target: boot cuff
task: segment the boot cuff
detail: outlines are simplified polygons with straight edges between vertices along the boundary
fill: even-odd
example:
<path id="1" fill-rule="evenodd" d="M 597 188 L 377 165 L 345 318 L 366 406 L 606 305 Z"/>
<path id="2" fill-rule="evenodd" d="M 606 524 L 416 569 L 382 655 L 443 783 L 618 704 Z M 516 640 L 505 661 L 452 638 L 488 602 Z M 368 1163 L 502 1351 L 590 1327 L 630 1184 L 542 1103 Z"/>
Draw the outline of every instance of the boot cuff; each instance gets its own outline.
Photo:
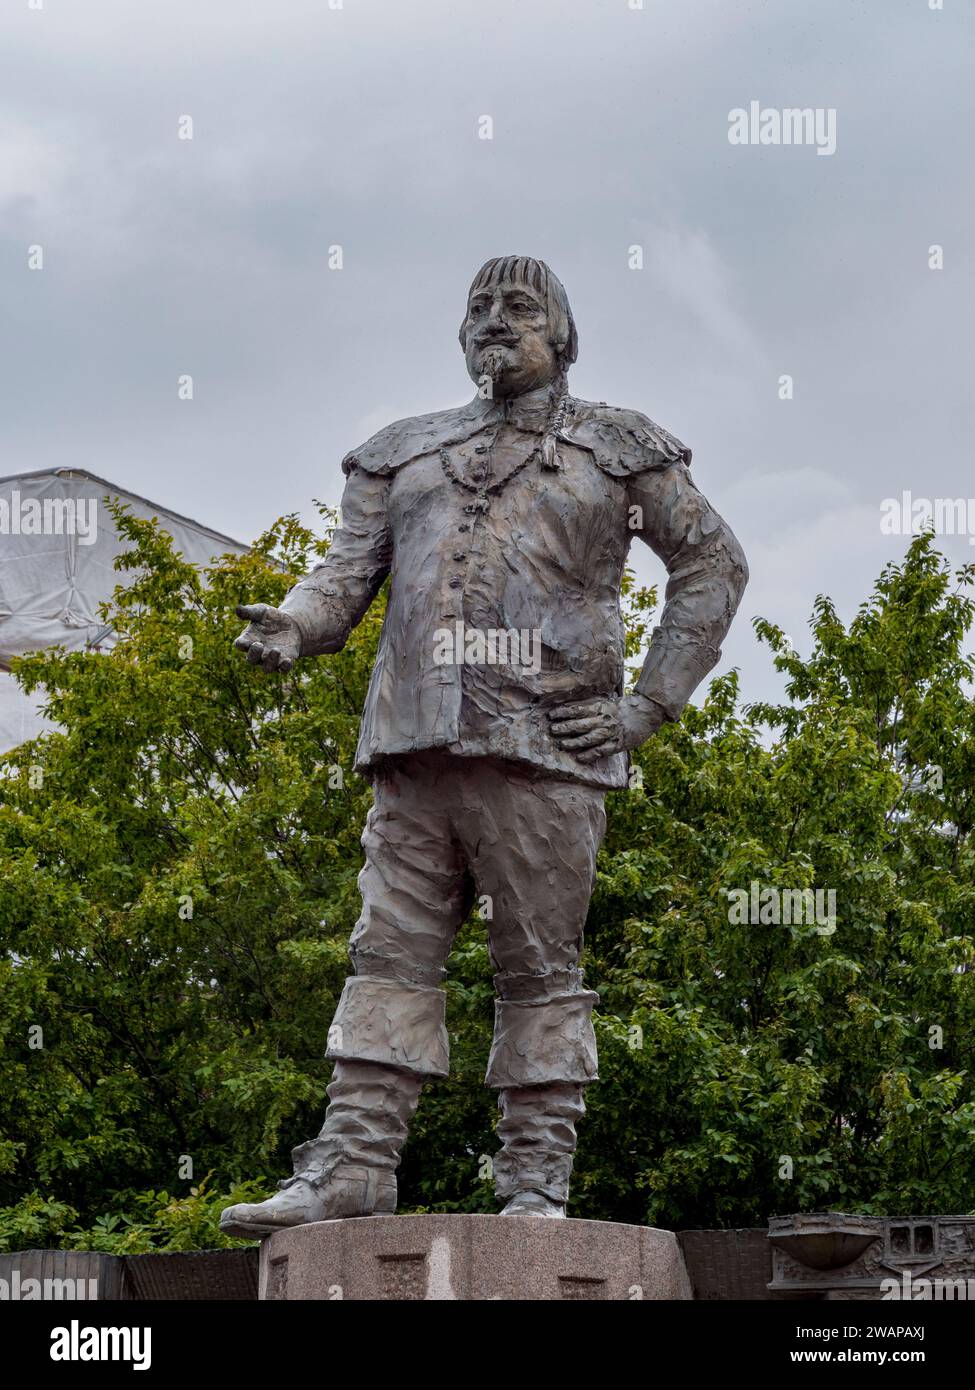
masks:
<path id="1" fill-rule="evenodd" d="M 502 1000 L 496 1002 L 494 1035 L 486 1078 L 487 1086 L 500 1089 L 563 1082 L 587 1083 L 597 1079 L 597 1056 L 591 1013 L 598 996 L 590 992 L 579 991 L 537 1002 Z"/>
<path id="2" fill-rule="evenodd" d="M 404 1069 L 422 1076 L 444 1078 L 449 1073 L 449 1051 L 445 1020 L 446 994 L 440 989 L 363 976 L 354 976 L 347 979 L 329 1034 L 326 1056 L 330 1058 L 378 1062 Z"/>

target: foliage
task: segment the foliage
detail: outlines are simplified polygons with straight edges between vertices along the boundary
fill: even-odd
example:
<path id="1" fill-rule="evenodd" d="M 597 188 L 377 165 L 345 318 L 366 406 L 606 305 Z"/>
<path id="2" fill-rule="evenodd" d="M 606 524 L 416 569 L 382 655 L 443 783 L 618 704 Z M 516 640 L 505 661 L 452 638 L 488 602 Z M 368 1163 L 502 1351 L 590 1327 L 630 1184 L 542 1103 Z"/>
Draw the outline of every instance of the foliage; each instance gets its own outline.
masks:
<path id="1" fill-rule="evenodd" d="M 602 1084 L 589 1089 L 573 1191 L 574 1214 L 679 1227 L 762 1224 L 771 1212 L 829 1208 L 892 1213 L 970 1210 L 975 1204 L 975 1091 L 969 1059 L 975 1019 L 973 825 L 975 814 L 975 710 L 964 646 L 973 615 L 970 565 L 956 579 L 925 535 L 885 574 L 848 627 L 824 597 L 814 606 L 811 655 L 803 660 L 769 622 L 755 626 L 787 680 L 788 702 L 741 709 L 735 672 L 713 680 L 704 700 L 635 755 L 644 786 L 609 795 L 609 826 L 587 930 L 587 975 L 603 996 L 597 1020 Z M 224 1203 L 266 1193 L 287 1167 L 288 1147 L 318 1130 L 329 1072 L 324 1039 L 347 970 L 346 941 L 358 911 L 359 836 L 371 793 L 352 768 L 358 721 L 383 616 L 380 599 L 339 655 L 303 663 L 288 677 L 263 675 L 233 652 L 237 602 L 277 602 L 329 543 L 284 517 L 244 556 L 225 556 L 203 575 L 174 553 L 167 534 L 116 506 L 116 523 L 133 548 L 119 561 L 127 577 L 104 612 L 119 640 L 109 653 L 40 652 L 17 663 L 23 686 L 43 691 L 61 730 L 13 750 L 0 769 L 0 1249 L 47 1243 L 120 1251 L 221 1245 L 215 1216 Z M 459 936 L 447 981 L 453 1076 L 426 1089 L 401 1168 L 402 1210 L 491 1211 L 495 1206 L 481 1157 L 495 1151 L 493 1096 L 482 1087 L 493 1011 L 483 924 L 470 921 Z M 751 885 L 835 890 L 837 929 L 730 921 L 728 891 Z M 627 581 L 630 658 L 641 648 L 655 597 Z"/>

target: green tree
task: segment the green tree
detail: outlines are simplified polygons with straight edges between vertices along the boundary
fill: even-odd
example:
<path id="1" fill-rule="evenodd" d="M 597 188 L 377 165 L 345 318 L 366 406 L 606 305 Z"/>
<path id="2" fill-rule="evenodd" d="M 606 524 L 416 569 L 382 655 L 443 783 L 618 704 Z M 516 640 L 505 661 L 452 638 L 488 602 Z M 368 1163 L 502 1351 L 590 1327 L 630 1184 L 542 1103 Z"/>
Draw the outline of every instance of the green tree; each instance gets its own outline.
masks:
<path id="1" fill-rule="evenodd" d="M 975 1090 L 969 1062 L 975 1030 L 975 866 L 971 836 L 975 790 L 975 704 L 968 693 L 974 668 L 962 650 L 972 619 L 972 565 L 953 577 L 927 534 L 914 541 L 903 565 L 889 565 L 848 628 L 824 597 L 814 605 L 811 656 L 801 659 L 773 624 L 754 624 L 787 679 L 788 703 L 740 709 L 735 673 L 713 681 L 706 702 L 639 752 L 646 796 L 617 794 L 590 921 L 589 943 L 602 993 L 602 1086 L 595 1091 L 575 1201 L 594 1214 L 680 1226 L 762 1224 L 770 1213 L 830 1208 L 880 1213 L 969 1211 L 975 1204 Z M 780 889 L 819 888 L 836 892 L 835 932 L 814 924 L 735 923 L 725 894 L 754 884 Z"/>
<path id="2" fill-rule="evenodd" d="M 588 929 L 587 976 L 603 996 L 597 1020 L 602 1084 L 589 1089 L 573 1193 L 574 1214 L 674 1226 L 761 1224 L 771 1212 L 833 1207 L 876 1212 L 969 1210 L 975 1203 L 975 1092 L 968 1062 L 973 1034 L 975 716 L 965 644 L 972 619 L 972 566 L 955 577 L 925 535 L 885 574 L 848 628 L 825 598 L 815 604 L 811 655 L 803 661 L 770 623 L 755 626 L 787 680 L 787 702 L 741 709 L 735 673 L 713 680 L 705 698 L 636 755 L 642 785 L 614 794 Z M 276 602 L 328 543 L 285 517 L 245 557 L 225 556 L 203 575 L 181 560 L 160 528 L 116 508 L 116 522 L 133 547 L 120 563 L 128 577 L 104 612 L 119 640 L 109 654 L 42 652 L 17 664 L 26 689 L 44 689 L 60 731 L 22 746 L 2 761 L 0 809 L 0 1245 L 74 1244 L 114 1250 L 218 1244 L 214 1217 L 227 1194 L 264 1190 L 287 1169 L 288 1146 L 318 1130 L 327 1082 L 326 1031 L 347 970 L 346 941 L 358 911 L 359 836 L 371 793 L 351 769 L 358 723 L 383 613 L 380 599 L 340 655 L 302 663 L 287 677 L 263 675 L 233 652 L 239 601 Z M 493 1096 L 482 1086 L 493 1012 L 484 926 L 474 919 L 460 933 L 447 980 L 453 1076 L 426 1089 L 400 1171 L 404 1209 L 494 1210 L 481 1159 L 495 1150 Z M 728 894 L 751 886 L 835 891 L 837 925 L 734 922 Z M 655 596 L 627 584 L 631 658 L 642 647 Z"/>

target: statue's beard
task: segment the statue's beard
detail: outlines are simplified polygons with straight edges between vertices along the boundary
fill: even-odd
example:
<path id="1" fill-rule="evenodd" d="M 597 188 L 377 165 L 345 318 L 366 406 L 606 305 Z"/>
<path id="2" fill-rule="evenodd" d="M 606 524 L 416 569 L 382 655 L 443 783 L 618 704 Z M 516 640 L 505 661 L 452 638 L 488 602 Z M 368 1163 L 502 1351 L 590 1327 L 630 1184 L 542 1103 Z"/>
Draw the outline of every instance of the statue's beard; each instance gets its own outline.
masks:
<path id="1" fill-rule="evenodd" d="M 482 362 L 482 371 L 493 383 L 500 383 L 510 371 L 510 364 L 503 348 L 496 347 L 488 349 L 483 355 Z"/>

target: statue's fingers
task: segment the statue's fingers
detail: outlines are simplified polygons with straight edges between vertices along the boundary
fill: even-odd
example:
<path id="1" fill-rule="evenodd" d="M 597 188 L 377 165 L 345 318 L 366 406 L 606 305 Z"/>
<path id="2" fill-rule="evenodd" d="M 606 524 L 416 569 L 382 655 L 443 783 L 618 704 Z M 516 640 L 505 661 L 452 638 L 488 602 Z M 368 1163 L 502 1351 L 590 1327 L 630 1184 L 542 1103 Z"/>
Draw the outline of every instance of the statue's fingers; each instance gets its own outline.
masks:
<path id="1" fill-rule="evenodd" d="M 292 669 L 294 662 L 292 658 L 288 657 L 284 657 L 280 660 L 279 669 L 282 673 L 287 673 Z"/>
<path id="2" fill-rule="evenodd" d="M 247 652 L 247 660 L 252 664 L 259 664 L 263 661 L 264 650 L 263 643 L 256 641 L 252 643 Z"/>
<path id="3" fill-rule="evenodd" d="M 249 649 L 254 639 L 249 636 L 247 631 L 234 640 L 233 646 L 240 651 L 246 653 Z"/>
<path id="4" fill-rule="evenodd" d="M 605 742 L 596 747 L 576 754 L 577 761 L 588 764 L 595 762 L 604 757 L 619 751 L 616 745 L 611 742 Z"/>
<path id="5" fill-rule="evenodd" d="M 608 736 L 605 726 L 600 727 L 587 733 L 574 737 L 561 739 L 560 743 L 563 748 L 572 751 L 591 748 L 605 742 Z"/>
<path id="6" fill-rule="evenodd" d="M 269 673 L 278 669 L 281 654 L 278 648 L 273 647 L 266 650 L 262 662 L 263 669 Z"/>
<path id="7" fill-rule="evenodd" d="M 589 701 L 572 703 L 559 706 L 549 712 L 548 716 L 551 722 L 556 723 L 571 719 L 592 715 L 599 708 L 599 703 L 596 699 Z"/>
<path id="8" fill-rule="evenodd" d="M 589 717 L 563 720 L 559 722 L 553 721 L 551 731 L 555 738 L 560 739 L 587 732 L 600 727 L 604 727 L 604 721 L 597 715 L 590 715 Z"/>
<path id="9" fill-rule="evenodd" d="M 237 616 L 246 621 L 257 624 L 262 622 L 269 606 L 263 603 L 259 603 L 252 605 L 238 605 L 235 610 Z"/>

